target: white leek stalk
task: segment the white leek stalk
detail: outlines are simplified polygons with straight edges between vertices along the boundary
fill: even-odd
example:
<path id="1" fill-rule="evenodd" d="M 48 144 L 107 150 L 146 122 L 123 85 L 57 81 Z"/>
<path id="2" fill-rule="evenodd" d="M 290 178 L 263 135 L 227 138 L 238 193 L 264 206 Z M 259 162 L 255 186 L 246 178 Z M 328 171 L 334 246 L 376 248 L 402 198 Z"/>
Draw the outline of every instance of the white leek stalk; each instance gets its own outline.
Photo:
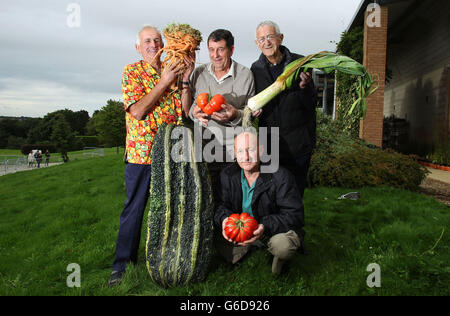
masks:
<path id="1" fill-rule="evenodd" d="M 274 96 L 278 95 L 280 93 L 285 89 L 285 85 L 281 82 L 277 80 L 271 85 L 253 97 L 248 100 L 248 104 L 247 105 L 252 111 L 256 111 L 260 109 L 265 106 L 268 102 L 272 100 Z"/>

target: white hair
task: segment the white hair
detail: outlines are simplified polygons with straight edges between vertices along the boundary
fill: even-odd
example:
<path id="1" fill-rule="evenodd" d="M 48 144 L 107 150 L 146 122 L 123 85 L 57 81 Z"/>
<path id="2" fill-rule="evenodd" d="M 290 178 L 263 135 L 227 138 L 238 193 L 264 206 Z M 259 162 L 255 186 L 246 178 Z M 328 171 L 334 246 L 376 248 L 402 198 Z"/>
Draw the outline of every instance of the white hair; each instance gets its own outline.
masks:
<path id="1" fill-rule="evenodd" d="M 161 34 L 157 27 L 150 25 L 143 25 L 137 34 L 136 39 L 136 45 L 140 45 L 140 35 L 143 30 L 148 29 L 152 29 L 156 30 L 159 34 Z"/>
<path id="2" fill-rule="evenodd" d="M 259 23 L 256 29 L 257 31 L 260 27 L 265 26 L 269 26 L 274 27 L 275 30 L 277 34 L 282 34 L 280 33 L 280 29 L 279 27 L 275 22 L 268 20 L 269 21 L 264 21 Z"/>

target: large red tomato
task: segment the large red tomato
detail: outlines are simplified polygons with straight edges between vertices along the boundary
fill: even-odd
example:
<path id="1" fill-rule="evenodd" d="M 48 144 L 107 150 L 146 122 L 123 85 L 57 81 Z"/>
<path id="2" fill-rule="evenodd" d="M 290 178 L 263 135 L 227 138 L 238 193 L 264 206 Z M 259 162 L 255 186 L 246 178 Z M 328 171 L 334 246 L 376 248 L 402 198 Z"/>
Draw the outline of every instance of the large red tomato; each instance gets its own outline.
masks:
<path id="1" fill-rule="evenodd" d="M 207 93 L 202 93 L 197 96 L 196 101 L 197 105 L 203 110 L 206 105 L 208 104 L 209 100 L 209 94 Z"/>
<path id="2" fill-rule="evenodd" d="M 233 214 L 229 216 L 226 222 L 224 230 L 225 230 L 225 235 L 229 238 L 239 243 L 245 241 L 249 239 L 253 236 L 253 232 L 257 229 L 258 225 L 257 220 L 247 213 L 245 212 L 239 214 Z"/>
<path id="3" fill-rule="evenodd" d="M 210 115 L 213 113 L 222 109 L 222 105 L 226 103 L 226 99 L 221 95 L 219 94 L 217 94 L 213 96 L 209 102 L 204 108 L 203 110 L 206 114 Z"/>

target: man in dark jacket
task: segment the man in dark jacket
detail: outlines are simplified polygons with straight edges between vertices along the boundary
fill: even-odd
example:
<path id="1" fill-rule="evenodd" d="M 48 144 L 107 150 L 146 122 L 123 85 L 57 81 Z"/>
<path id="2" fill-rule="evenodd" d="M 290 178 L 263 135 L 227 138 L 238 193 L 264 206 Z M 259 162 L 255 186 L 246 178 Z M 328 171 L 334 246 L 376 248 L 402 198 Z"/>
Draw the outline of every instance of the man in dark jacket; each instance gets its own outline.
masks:
<path id="1" fill-rule="evenodd" d="M 220 173 L 221 191 L 219 202 L 219 206 L 215 214 L 215 224 L 221 228 L 222 236 L 218 238 L 218 251 L 229 261 L 236 264 L 250 249 L 251 245 L 264 246 L 263 241 L 267 241 L 268 250 L 274 255 L 271 271 L 275 274 L 280 274 L 284 262 L 290 259 L 302 245 L 304 234 L 303 228 L 304 220 L 303 204 L 293 176 L 289 171 L 281 167 L 275 173 L 261 173 L 259 157 L 262 153 L 263 148 L 258 143 L 257 134 L 247 131 L 236 136 L 234 146 L 235 157 L 238 162 L 226 168 Z M 258 222 L 258 227 L 251 238 L 234 246 L 232 240 L 227 237 L 224 230 L 227 219 L 231 214 L 245 212 L 253 216 Z"/>
<path id="2" fill-rule="evenodd" d="M 260 127 L 268 127 L 269 132 L 271 127 L 278 127 L 279 135 L 269 135 L 273 137 L 279 137 L 280 159 L 280 164 L 288 169 L 293 173 L 302 196 L 306 185 L 306 179 L 312 153 L 315 145 L 316 135 L 316 114 L 315 109 L 317 101 L 317 94 L 311 79 L 311 73 L 301 73 L 299 80 L 293 84 L 293 88 L 287 89 L 277 96 L 262 109 L 262 113 L 258 113 Z M 260 92 L 273 83 L 289 63 L 304 56 L 292 53 L 285 47 L 281 45 L 283 41 L 283 34 L 280 33 L 279 28 L 274 22 L 266 21 L 258 25 L 256 33 L 256 44 L 262 53 L 257 61 L 252 64 L 251 70 L 254 74 L 256 93 Z"/>

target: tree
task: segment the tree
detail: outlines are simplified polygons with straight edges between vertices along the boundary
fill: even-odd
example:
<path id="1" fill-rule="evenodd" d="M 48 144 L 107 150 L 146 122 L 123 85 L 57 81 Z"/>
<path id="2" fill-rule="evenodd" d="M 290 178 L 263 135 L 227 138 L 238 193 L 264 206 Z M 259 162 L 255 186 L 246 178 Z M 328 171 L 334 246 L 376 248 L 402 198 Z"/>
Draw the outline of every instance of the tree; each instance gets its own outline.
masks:
<path id="1" fill-rule="evenodd" d="M 67 153 L 73 145 L 74 141 L 74 134 L 68 122 L 65 120 L 64 115 L 60 114 L 54 117 L 57 119 L 54 121 L 53 130 L 50 139 L 56 146 L 58 151 L 61 153 L 64 162 L 68 162 L 68 158 Z"/>
<path id="2" fill-rule="evenodd" d="M 68 123 L 71 130 L 75 135 L 85 135 L 86 131 L 86 127 L 89 120 L 89 116 L 88 111 L 82 110 L 75 112 L 74 111 L 67 109 L 47 113 L 42 119 L 39 119 L 39 122 L 29 130 L 27 142 L 32 143 L 49 141 L 51 137 L 55 123 L 62 116 L 67 123 Z"/>
<path id="3" fill-rule="evenodd" d="M 354 29 L 348 32 L 342 32 L 340 41 L 337 45 L 337 49 L 338 53 L 348 56 L 352 58 L 361 64 L 363 61 L 363 55 L 364 55 L 363 51 L 364 29 L 361 27 L 355 27 Z"/>
<path id="4" fill-rule="evenodd" d="M 119 146 L 123 146 L 125 141 L 126 134 L 125 119 L 125 115 L 123 102 L 111 100 L 108 100 L 106 106 L 102 107 L 102 109 L 93 115 L 94 122 L 95 128 L 98 133 L 100 137 L 104 142 L 106 147 Z"/>
<path id="5" fill-rule="evenodd" d="M 45 140 L 46 138 L 46 134 L 43 127 L 44 125 L 44 120 L 40 117 L 39 120 L 32 128 L 30 128 L 27 134 L 27 143 L 29 144 L 33 144 L 41 142 L 41 140 Z"/>
<path id="6" fill-rule="evenodd" d="M 60 110 L 53 112 L 47 113 L 44 117 L 40 119 L 39 123 L 30 130 L 27 138 L 27 142 L 31 144 L 34 143 L 39 143 L 51 141 L 51 137 L 55 123 L 61 118 L 65 120 L 64 110 Z"/>
<path id="7" fill-rule="evenodd" d="M 0 121 L 0 148 L 6 148 L 6 147 L 8 144 L 8 137 L 11 135 L 9 130 L 8 128 L 8 124 L 9 122 L 5 119 L 4 119 Z"/>
<path id="8" fill-rule="evenodd" d="M 69 111 L 66 115 L 65 117 L 67 121 L 70 125 L 72 130 L 78 134 L 79 135 L 85 135 L 86 133 L 87 124 L 88 124 L 90 118 L 88 112 L 84 110 L 82 110 L 75 112 L 68 110 Z"/>
<path id="9" fill-rule="evenodd" d="M 23 144 L 25 144 L 26 140 L 22 137 L 20 137 L 13 135 L 9 135 L 9 136 L 7 139 L 7 144 L 6 148 L 11 149 L 20 149 Z"/>
<path id="10" fill-rule="evenodd" d="M 86 126 L 86 136 L 97 136 L 98 134 L 98 133 L 95 127 L 95 119 L 100 111 L 101 110 L 95 110 L 92 116 L 89 120 Z"/>
<path id="11" fill-rule="evenodd" d="M 0 117 L 0 148 L 12 148 L 16 149 L 25 143 L 25 139 L 30 129 L 37 125 L 40 119 L 36 118 L 24 117 L 18 117 L 6 118 Z"/>

